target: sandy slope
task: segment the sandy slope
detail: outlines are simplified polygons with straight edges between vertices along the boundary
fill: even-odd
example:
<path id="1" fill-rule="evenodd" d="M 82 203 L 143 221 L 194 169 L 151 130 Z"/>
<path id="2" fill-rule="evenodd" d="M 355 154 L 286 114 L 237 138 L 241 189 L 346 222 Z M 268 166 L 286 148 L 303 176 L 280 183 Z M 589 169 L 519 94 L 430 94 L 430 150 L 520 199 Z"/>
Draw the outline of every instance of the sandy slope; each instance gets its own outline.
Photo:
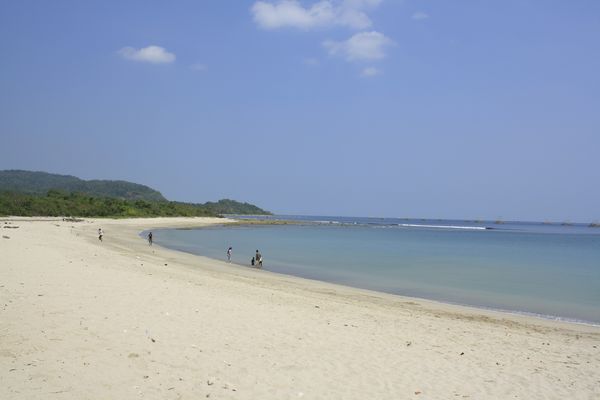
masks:
<path id="1" fill-rule="evenodd" d="M 0 241 L 0 399 L 300 399 L 547 399 L 600 399 L 600 328 L 558 323 L 456 307 L 278 275 L 149 246 L 136 233 L 147 227 L 200 225 L 223 220 L 187 219 L 151 219 L 147 220 L 88 221 L 79 223 L 56 221 L 11 221 L 18 229 L 2 228 L 5 220 L 0 220 Z M 105 241 L 100 244 L 95 235 L 99 226 L 105 230 Z"/>

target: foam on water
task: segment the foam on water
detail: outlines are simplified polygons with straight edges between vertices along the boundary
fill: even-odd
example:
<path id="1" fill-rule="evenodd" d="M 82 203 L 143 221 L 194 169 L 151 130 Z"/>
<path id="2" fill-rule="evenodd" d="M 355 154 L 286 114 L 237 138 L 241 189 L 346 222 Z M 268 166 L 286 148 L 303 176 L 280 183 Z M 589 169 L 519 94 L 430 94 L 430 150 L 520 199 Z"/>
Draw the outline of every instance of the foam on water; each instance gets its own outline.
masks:
<path id="1" fill-rule="evenodd" d="M 414 228 L 418 228 L 439 229 L 450 229 L 473 230 L 482 230 L 493 229 L 489 227 L 469 226 L 464 226 L 442 225 L 438 225 L 416 224 L 398 224 L 398 226 Z"/>

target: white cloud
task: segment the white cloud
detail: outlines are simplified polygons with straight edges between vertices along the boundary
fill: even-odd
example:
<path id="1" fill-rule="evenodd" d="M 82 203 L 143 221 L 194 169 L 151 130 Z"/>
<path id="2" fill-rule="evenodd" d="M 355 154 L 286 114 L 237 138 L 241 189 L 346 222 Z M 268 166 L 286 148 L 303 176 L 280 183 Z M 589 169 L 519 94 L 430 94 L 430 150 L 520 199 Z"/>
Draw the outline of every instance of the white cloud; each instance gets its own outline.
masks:
<path id="1" fill-rule="evenodd" d="M 377 60 L 385 58 L 385 48 L 395 43 L 383 34 L 375 31 L 358 33 L 345 41 L 338 42 L 330 40 L 323 42 L 323 46 L 327 49 L 330 55 L 339 55 L 344 57 L 347 61 Z"/>
<path id="2" fill-rule="evenodd" d="M 303 61 L 304 64 L 308 66 L 315 67 L 320 65 L 320 63 L 318 59 L 314 58 L 304 58 Z"/>
<path id="3" fill-rule="evenodd" d="M 208 69 L 207 65 L 200 63 L 195 63 L 197 64 L 192 64 L 190 67 L 191 70 L 196 71 L 202 72 L 207 70 Z"/>
<path id="4" fill-rule="evenodd" d="M 361 76 L 366 77 L 371 77 L 379 75 L 382 73 L 381 70 L 378 69 L 374 67 L 368 67 L 364 69 L 363 69 L 361 73 Z"/>
<path id="5" fill-rule="evenodd" d="M 117 52 L 124 58 L 130 60 L 142 62 L 146 62 L 158 64 L 161 63 L 170 63 L 174 62 L 176 58 L 175 54 L 167 52 L 164 48 L 157 46 L 152 45 L 144 48 L 138 49 L 140 50 L 130 47 L 124 47 Z"/>
<path id="6" fill-rule="evenodd" d="M 381 0 L 345 0 L 341 1 L 327 0 L 321 0 L 305 8 L 298 0 L 280 0 L 276 2 L 256 1 L 251 8 L 254 20 L 263 29 L 275 29 L 289 27 L 306 30 L 336 26 L 343 26 L 355 29 L 364 29 L 372 26 L 372 22 L 363 9 L 371 8 L 380 4 Z"/>
<path id="7" fill-rule="evenodd" d="M 418 20 L 416 21 L 423 20 L 429 18 L 429 16 L 427 13 L 420 11 L 418 11 L 413 14 L 411 18 L 414 20 Z"/>

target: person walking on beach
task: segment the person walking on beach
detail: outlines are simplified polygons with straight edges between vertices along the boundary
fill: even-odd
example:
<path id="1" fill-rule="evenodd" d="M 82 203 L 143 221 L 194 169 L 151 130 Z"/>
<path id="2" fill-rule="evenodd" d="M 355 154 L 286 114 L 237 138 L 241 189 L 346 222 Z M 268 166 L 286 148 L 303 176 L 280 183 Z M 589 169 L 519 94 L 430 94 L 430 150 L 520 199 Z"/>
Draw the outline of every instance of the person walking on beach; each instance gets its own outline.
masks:
<path id="1" fill-rule="evenodd" d="M 98 231 L 98 237 L 99 241 L 101 241 L 102 243 L 103 237 L 103 232 L 102 228 L 99 228 Z"/>
<path id="2" fill-rule="evenodd" d="M 153 243 L 153 233 L 151 232 L 150 231 L 147 237 L 148 237 L 148 242 L 151 247 Z"/>
<path id="3" fill-rule="evenodd" d="M 228 262 L 231 262 L 232 251 L 232 247 L 230 246 L 227 251 L 227 256 Z"/>
<path id="4" fill-rule="evenodd" d="M 258 268 L 262 268 L 263 261 L 262 256 L 258 249 L 256 250 L 255 261 Z"/>

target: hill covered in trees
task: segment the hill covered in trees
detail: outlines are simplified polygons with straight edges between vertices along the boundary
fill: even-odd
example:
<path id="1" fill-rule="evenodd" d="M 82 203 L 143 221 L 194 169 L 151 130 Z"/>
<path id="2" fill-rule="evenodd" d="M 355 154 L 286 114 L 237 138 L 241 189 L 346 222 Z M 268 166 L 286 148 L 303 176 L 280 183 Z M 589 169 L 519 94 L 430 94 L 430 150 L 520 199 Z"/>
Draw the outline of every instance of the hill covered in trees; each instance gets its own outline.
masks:
<path id="1" fill-rule="evenodd" d="M 117 180 L 83 180 L 73 176 L 31 171 L 17 170 L 0 171 L 0 190 L 21 193 L 39 195 L 45 195 L 50 189 L 59 190 L 70 193 L 85 193 L 90 196 L 101 197 L 106 197 L 129 200 L 166 201 L 161 193 L 147 186 L 130 182 Z"/>
<path id="2" fill-rule="evenodd" d="M 37 172 L 19 171 L 0 171 L 0 215 L 33 216 L 117 217 L 197 216 L 214 216 L 224 214 L 249 214 L 262 215 L 270 213 L 254 205 L 227 199 L 201 204 L 168 201 L 157 191 L 146 186 L 124 181 L 84 181 L 75 177 Z"/>

